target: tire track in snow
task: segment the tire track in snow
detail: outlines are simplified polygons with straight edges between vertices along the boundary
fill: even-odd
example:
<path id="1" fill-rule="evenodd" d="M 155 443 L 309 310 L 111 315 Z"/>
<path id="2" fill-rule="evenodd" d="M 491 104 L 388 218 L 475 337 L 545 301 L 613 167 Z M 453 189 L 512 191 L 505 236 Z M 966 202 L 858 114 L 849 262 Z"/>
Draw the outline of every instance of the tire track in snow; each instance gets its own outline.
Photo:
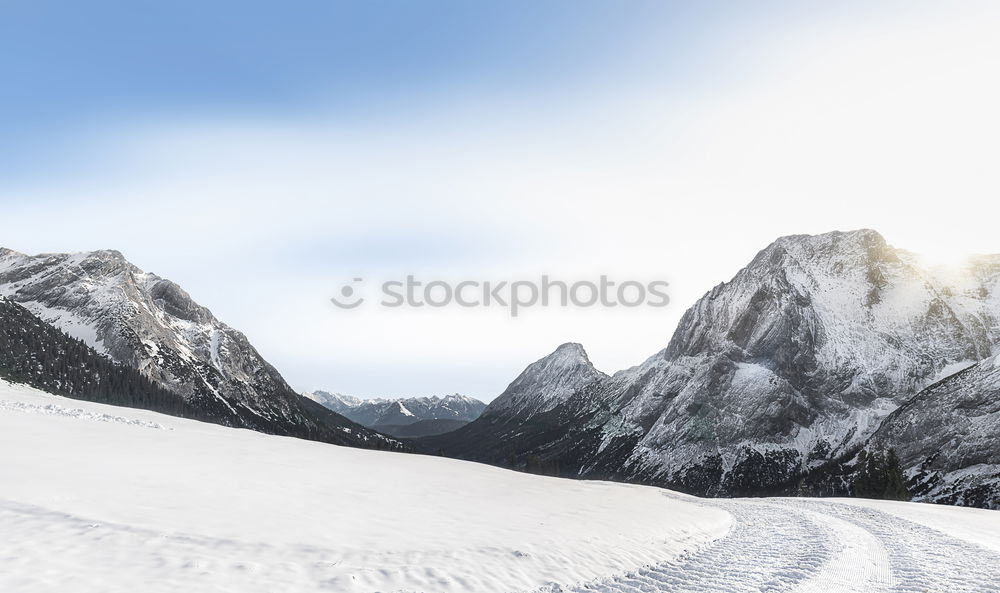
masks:
<path id="1" fill-rule="evenodd" d="M 666 591 L 680 593 L 718 592 L 723 593 L 776 593 L 795 590 L 796 586 L 814 577 L 837 553 L 835 532 L 825 526 L 825 522 L 817 520 L 817 514 L 777 504 L 753 501 L 705 501 L 709 505 L 723 508 L 733 515 L 733 526 L 729 534 L 706 548 L 674 560 L 621 575 L 568 587 L 553 585 L 540 589 L 537 593 L 638 593 Z"/>
<path id="2" fill-rule="evenodd" d="M 734 524 L 729 534 L 707 547 L 673 560 L 616 576 L 570 586 L 550 585 L 534 593 L 777 593 L 788 591 L 799 593 L 1000 593 L 1000 554 L 915 523 L 872 509 L 816 500 L 796 499 L 747 500 L 703 502 L 732 513 Z"/>
<path id="3" fill-rule="evenodd" d="M 871 534 L 880 541 L 886 550 L 894 581 L 888 588 L 877 590 L 891 593 L 1000 593 L 1000 555 L 988 549 L 953 537 L 928 527 L 873 509 L 851 505 L 816 501 L 812 502 L 797 502 L 850 522 Z"/>
<path id="4" fill-rule="evenodd" d="M 893 583 L 888 553 L 882 542 L 870 532 L 851 522 L 828 514 L 818 513 L 804 505 L 803 510 L 814 513 L 834 535 L 837 551 L 819 573 L 795 589 L 796 593 L 846 593 L 886 591 Z"/>

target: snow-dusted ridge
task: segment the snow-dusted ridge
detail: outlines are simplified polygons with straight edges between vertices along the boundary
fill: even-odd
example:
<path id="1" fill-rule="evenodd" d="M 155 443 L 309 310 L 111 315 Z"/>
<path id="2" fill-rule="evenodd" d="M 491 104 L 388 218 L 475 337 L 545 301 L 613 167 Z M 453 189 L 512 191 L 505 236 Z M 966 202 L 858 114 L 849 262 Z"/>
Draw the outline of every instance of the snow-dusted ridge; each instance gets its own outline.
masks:
<path id="1" fill-rule="evenodd" d="M 888 414 L 942 376 L 995 353 L 1000 343 L 1000 256 L 981 256 L 960 269 L 925 270 L 910 253 L 893 248 L 874 230 L 811 236 L 801 235 L 777 239 L 729 282 L 715 288 L 685 314 L 663 356 L 638 382 L 627 377 L 610 392 L 620 402 L 619 413 L 634 424 L 650 426 L 626 462 L 626 473 L 653 473 L 698 491 L 713 491 L 705 476 L 717 475 L 719 492 L 751 492 L 756 485 L 785 480 L 863 445 Z M 655 394 L 676 394 L 665 402 Z M 619 396 L 623 393 L 638 392 L 637 397 Z"/>
<path id="2" fill-rule="evenodd" d="M 572 396 L 588 386 L 607 379 L 606 375 L 595 368 L 583 347 L 578 343 L 566 343 L 559 346 L 554 352 L 530 365 L 510 384 L 506 390 L 489 405 L 484 415 L 489 416 L 515 416 L 525 419 L 549 411 L 562 404 Z"/>

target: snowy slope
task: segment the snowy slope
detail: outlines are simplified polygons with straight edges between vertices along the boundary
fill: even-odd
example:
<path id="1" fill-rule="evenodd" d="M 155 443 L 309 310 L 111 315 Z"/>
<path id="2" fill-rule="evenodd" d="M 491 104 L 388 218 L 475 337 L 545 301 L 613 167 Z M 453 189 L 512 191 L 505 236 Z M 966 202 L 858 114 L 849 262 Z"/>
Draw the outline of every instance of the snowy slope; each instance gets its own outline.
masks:
<path id="1" fill-rule="evenodd" d="M 1000 592 L 1000 512 L 877 501 L 783 499 L 701 500 L 649 487 L 545 478 L 441 458 L 358 450 L 194 422 L 148 412 L 64 399 L 28 388 L 0 383 L 0 446 L 7 454 L 0 456 L 0 591 L 90 593 L 204 591 L 296 593 L 320 592 L 632 593 L 889 592 L 926 591 L 964 593 Z"/>
<path id="2" fill-rule="evenodd" d="M 726 513 L 662 495 L 658 490 L 636 486 L 557 480 L 440 458 L 353 449 L 194 422 L 153 413 L 64 399 L 27 388 L 0 383 L 0 449 L 8 453 L 0 457 L 0 590 L 20 592 L 197 591 L 474 591 L 481 593 L 527 590 L 553 582 L 576 582 L 636 568 L 690 551 L 726 533 L 730 520 Z"/>
<path id="3" fill-rule="evenodd" d="M 950 536 L 968 543 L 983 547 L 1000 554 L 1000 531 L 996 524 L 998 512 L 994 510 L 969 508 L 957 512 L 947 505 L 880 500 L 850 499 L 835 499 L 839 503 L 870 508 L 944 533 Z"/>

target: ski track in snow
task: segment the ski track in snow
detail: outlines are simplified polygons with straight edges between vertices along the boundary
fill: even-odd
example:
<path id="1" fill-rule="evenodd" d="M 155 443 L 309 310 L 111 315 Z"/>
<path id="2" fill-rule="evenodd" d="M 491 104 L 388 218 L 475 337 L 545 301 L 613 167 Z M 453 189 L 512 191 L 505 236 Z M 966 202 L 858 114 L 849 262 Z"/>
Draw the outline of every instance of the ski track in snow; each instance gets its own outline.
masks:
<path id="1" fill-rule="evenodd" d="M 533 593 L 776 593 L 788 591 L 799 593 L 1000 593 L 1000 555 L 990 550 L 875 509 L 815 500 L 762 499 L 734 501 L 705 501 L 706 505 L 722 508 L 731 513 L 735 522 L 729 534 L 707 547 L 672 561 L 616 576 L 566 587 L 555 584 L 538 589 Z"/>
<path id="2" fill-rule="evenodd" d="M 54 416 L 68 417 L 92 421 L 113 423 L 157 429 L 173 430 L 159 423 L 103 413 L 90 411 L 79 408 L 69 408 L 54 404 L 47 404 L 43 405 L 21 402 L 0 400 L 0 409 Z"/>

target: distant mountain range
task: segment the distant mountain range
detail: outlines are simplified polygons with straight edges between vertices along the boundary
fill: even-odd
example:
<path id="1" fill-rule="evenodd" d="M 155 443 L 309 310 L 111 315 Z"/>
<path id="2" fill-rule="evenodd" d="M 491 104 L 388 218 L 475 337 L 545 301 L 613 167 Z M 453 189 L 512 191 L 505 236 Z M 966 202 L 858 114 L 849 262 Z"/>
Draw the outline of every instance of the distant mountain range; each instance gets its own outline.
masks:
<path id="1" fill-rule="evenodd" d="M 477 399 L 457 394 L 443 396 L 399 398 L 393 399 L 363 399 L 351 396 L 323 391 L 315 391 L 303 395 L 361 425 L 395 436 L 410 438 L 435 435 L 455 430 L 478 418 L 487 405 Z"/>
<path id="2" fill-rule="evenodd" d="M 158 388 L 175 395 L 182 403 L 181 409 L 152 409 L 194 417 L 225 425 L 340 444 L 389 449 L 405 448 L 399 441 L 363 427 L 295 393 L 276 370 L 262 358 L 241 333 L 216 320 L 209 310 L 197 304 L 176 284 L 140 270 L 115 251 L 30 256 L 7 249 L 0 249 L 0 294 L 37 319 L 82 342 L 95 353 L 136 371 Z M 23 315 L 8 308 L 8 318 L 23 320 Z"/>
<path id="3" fill-rule="evenodd" d="M 424 447 L 456 457 L 562 475 L 652 483 L 703 495 L 721 496 L 805 493 L 850 494 L 854 457 L 863 449 L 897 449 L 911 491 L 921 500 L 1000 507 L 1000 429 L 996 359 L 989 358 L 1000 350 L 1000 256 L 980 256 L 961 269 L 928 269 L 913 254 L 889 246 L 876 231 L 864 231 L 783 237 L 762 251 L 729 282 L 716 286 L 686 312 L 667 347 L 640 365 L 608 376 L 594 369 L 580 344 L 567 344 L 529 367 L 472 423 L 456 431 L 420 441 Z"/>

